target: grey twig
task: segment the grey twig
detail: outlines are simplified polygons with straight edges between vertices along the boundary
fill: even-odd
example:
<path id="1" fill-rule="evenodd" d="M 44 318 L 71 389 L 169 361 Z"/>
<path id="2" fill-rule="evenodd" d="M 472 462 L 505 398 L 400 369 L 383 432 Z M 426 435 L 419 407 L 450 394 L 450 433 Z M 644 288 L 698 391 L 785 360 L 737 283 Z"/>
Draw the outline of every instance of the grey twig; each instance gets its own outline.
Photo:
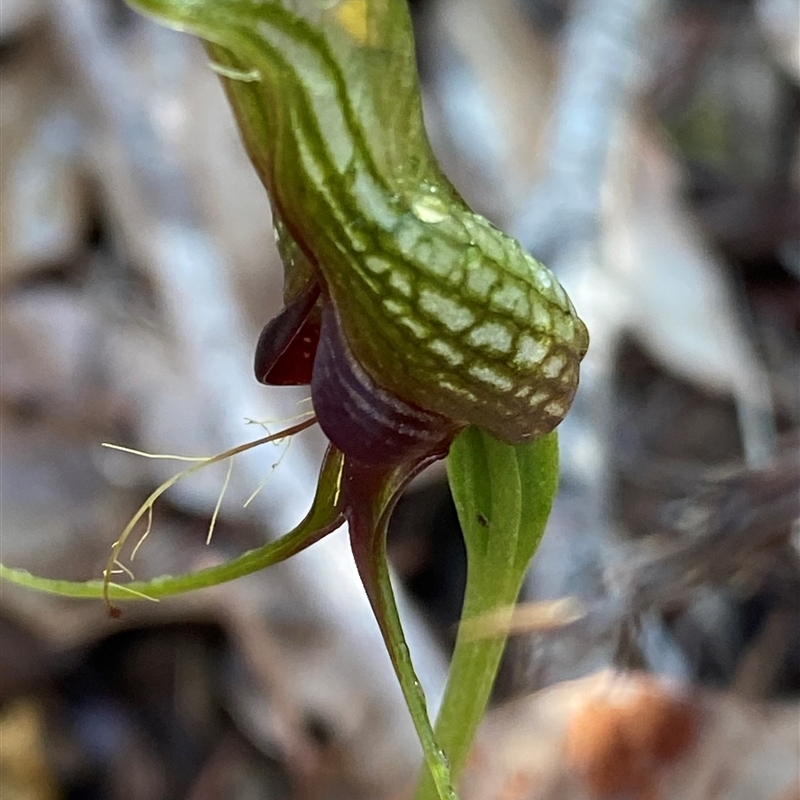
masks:
<path id="1" fill-rule="evenodd" d="M 602 582 L 600 551 L 606 538 L 611 470 L 611 410 L 612 374 L 621 320 L 625 315 L 615 305 L 614 289 L 604 285 L 601 245 L 602 190 L 607 181 L 608 163 L 615 132 L 632 100 L 645 28 L 657 4 L 656 0 L 579 0 L 569 21 L 563 50 L 561 79 L 557 90 L 546 176 L 533 192 L 517 220 L 514 231 L 524 244 L 553 268 L 581 309 L 579 296 L 591 293 L 593 301 L 585 306 L 596 311 L 587 321 L 593 341 L 582 366 L 581 384 L 571 412 L 559 429 L 562 442 L 563 485 L 550 526 L 573 530 L 577 546 L 569 567 L 573 576 L 598 588 Z M 597 303 L 597 297 L 608 297 L 608 304 Z"/>
<path id="2" fill-rule="evenodd" d="M 536 187 L 520 213 L 514 227 L 516 235 L 542 260 L 558 269 L 576 247 L 596 244 L 599 234 L 602 189 L 606 181 L 609 154 L 621 115 L 628 107 L 636 81 L 636 69 L 639 64 L 645 26 L 658 0 L 580 0 L 574 7 L 563 47 L 561 75 L 554 105 L 555 111 L 545 179 Z"/>

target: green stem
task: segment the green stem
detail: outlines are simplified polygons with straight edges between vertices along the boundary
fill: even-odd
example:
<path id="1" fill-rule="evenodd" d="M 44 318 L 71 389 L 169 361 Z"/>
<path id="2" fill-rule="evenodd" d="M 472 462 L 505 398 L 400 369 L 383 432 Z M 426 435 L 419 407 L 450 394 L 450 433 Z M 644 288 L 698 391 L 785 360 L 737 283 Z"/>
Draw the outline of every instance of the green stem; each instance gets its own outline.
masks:
<path id="1" fill-rule="evenodd" d="M 510 611 L 518 596 L 527 567 L 541 540 L 557 486 L 558 452 L 556 435 L 552 434 L 527 445 L 513 447 L 500 443 L 475 428 L 466 430 L 453 444 L 448 465 L 450 481 L 467 547 L 468 571 L 461 621 L 442 705 L 435 729 L 435 739 L 448 756 L 453 781 L 457 783 L 488 703 L 507 638 L 504 627 L 494 636 L 478 638 L 469 624 L 493 612 Z M 429 771 L 422 775 L 414 800 L 437 800 L 435 783 Z"/>
<path id="2" fill-rule="evenodd" d="M 468 756 L 478 727 L 484 715 L 492 690 L 506 642 L 506 635 L 475 639 L 462 623 L 476 618 L 494 609 L 511 606 L 516 601 L 520 586 L 517 581 L 500 587 L 488 585 L 477 576 L 467 581 L 462 618 L 452 659 L 445 693 L 435 729 L 436 741 L 448 756 L 454 780 L 460 776 Z M 414 800 L 429 800 L 436 797 L 429 771 L 422 776 Z M 486 602 L 491 597 L 493 602 Z"/>
<path id="3" fill-rule="evenodd" d="M 343 488 L 348 514 L 351 548 L 361 580 L 379 626 L 420 742 L 422 746 L 428 773 L 431 777 L 431 797 L 437 800 L 457 800 L 450 774 L 450 768 L 445 754 L 437 743 L 428 714 L 426 701 L 422 687 L 413 666 L 396 605 L 386 555 L 386 535 L 390 514 L 402 489 L 417 470 L 417 465 L 411 464 L 382 470 L 352 462 L 345 465 Z"/>
<path id="4" fill-rule="evenodd" d="M 414 669 L 397 610 L 385 553 L 377 560 L 378 566 L 377 584 L 381 608 L 379 617 L 384 639 L 422 748 L 427 768 L 425 772 L 431 784 L 429 796 L 435 800 L 458 800 L 453 787 L 450 762 L 445 754 L 447 750 L 433 729 L 428 715 L 427 704 L 423 689 Z"/>

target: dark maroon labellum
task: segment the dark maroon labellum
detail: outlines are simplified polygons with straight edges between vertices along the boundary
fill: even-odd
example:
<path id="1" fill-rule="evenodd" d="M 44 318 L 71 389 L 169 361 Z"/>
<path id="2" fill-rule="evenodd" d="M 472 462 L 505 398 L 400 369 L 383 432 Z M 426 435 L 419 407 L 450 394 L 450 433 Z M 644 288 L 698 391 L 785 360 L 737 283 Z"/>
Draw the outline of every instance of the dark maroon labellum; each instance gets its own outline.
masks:
<path id="1" fill-rule="evenodd" d="M 315 307 L 320 294 L 319 284 L 314 284 L 305 291 L 289 302 L 280 313 L 266 324 L 261 333 L 256 348 L 254 367 L 257 379 L 266 385 L 307 385 L 311 383 L 314 359 L 319 339 L 319 309 Z"/>
<path id="2" fill-rule="evenodd" d="M 442 447 L 454 434 L 456 429 L 452 422 L 441 416 L 410 405 L 378 386 L 354 358 L 342 334 L 333 307 L 327 302 L 323 307 L 320 338 L 315 360 L 311 385 L 313 406 L 320 425 L 332 443 L 346 455 L 366 464 L 391 465 L 421 457 Z"/>

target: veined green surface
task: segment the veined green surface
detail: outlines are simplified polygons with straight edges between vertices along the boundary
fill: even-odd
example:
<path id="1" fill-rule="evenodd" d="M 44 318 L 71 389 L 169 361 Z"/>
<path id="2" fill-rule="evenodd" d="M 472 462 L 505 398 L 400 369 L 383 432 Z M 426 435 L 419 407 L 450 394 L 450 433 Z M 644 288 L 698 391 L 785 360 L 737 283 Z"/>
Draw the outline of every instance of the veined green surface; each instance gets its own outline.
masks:
<path id="1" fill-rule="evenodd" d="M 470 210 L 437 166 L 424 131 L 408 10 L 405 0 L 133 0 L 132 5 L 176 28 L 205 38 L 236 114 L 249 153 L 270 194 L 287 273 L 286 296 L 317 279 L 334 305 L 343 331 L 357 360 L 378 384 L 403 399 L 461 424 L 476 424 L 507 443 L 525 442 L 552 429 L 565 415 L 577 385 L 579 364 L 589 339 L 568 298 L 549 270 L 523 251 L 520 245 Z"/>

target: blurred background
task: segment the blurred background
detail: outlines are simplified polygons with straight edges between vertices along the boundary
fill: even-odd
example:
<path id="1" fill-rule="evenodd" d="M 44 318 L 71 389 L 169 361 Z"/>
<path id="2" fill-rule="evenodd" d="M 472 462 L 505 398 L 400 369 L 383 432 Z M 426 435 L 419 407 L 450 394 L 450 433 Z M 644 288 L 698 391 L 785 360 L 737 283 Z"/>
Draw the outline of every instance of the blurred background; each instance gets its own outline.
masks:
<path id="1" fill-rule="evenodd" d="M 562 482 L 554 513 L 527 581 L 490 712 L 470 763 L 461 800 L 580 800 L 593 798 L 790 800 L 800 796 L 800 534 L 796 523 L 800 493 L 800 9 L 797 0 L 418 0 L 412 3 L 429 133 L 445 170 L 474 208 L 514 235 L 558 273 L 593 336 L 574 410 L 561 428 Z M 261 388 L 252 377 L 252 352 L 259 329 L 280 307 L 282 279 L 266 197 L 243 152 L 220 86 L 197 42 L 140 19 L 119 0 L 2 0 L 0 15 L 0 538 L 3 563 L 53 577 L 87 580 L 101 575 L 111 544 L 147 494 L 183 465 L 101 448 L 106 441 L 155 453 L 209 455 L 282 426 L 308 411 L 302 391 Z M 0 617 L 0 793 L 4 800 L 398 800 L 411 797 L 419 749 L 340 531 L 289 563 L 230 585 L 159 603 L 125 604 L 122 620 L 110 620 L 100 602 L 62 601 L 3 584 Z M 237 458 L 210 545 L 205 537 L 226 473 L 222 465 L 173 488 L 156 504 L 154 529 L 131 566 L 140 578 L 218 563 L 291 529 L 308 508 L 325 439 L 313 431 Z M 458 619 L 465 567 L 460 532 L 441 467 L 411 486 L 393 520 L 389 547 L 415 662 L 435 712 Z"/>

